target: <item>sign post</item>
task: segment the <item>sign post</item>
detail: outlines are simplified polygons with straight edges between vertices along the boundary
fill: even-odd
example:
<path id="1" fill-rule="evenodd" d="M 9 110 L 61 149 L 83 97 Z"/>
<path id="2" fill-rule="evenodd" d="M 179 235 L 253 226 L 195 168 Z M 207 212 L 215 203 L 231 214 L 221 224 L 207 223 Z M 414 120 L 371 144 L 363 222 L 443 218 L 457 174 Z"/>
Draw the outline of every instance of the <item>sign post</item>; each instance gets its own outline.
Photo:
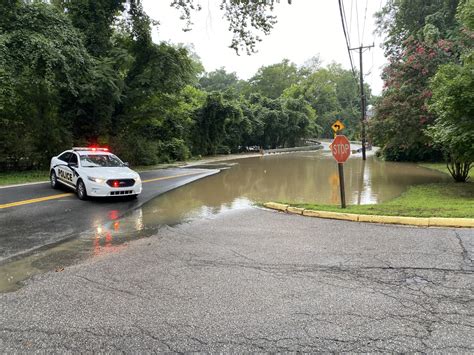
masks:
<path id="1" fill-rule="evenodd" d="M 343 164 L 349 157 L 351 153 L 350 144 L 349 140 L 343 135 L 337 135 L 333 141 L 330 146 L 332 154 L 335 159 L 338 163 L 339 178 L 340 184 L 341 208 L 346 208 L 345 193 L 344 179 Z"/>
<path id="2" fill-rule="evenodd" d="M 331 127 L 334 132 L 334 139 L 340 130 L 341 132 L 345 127 L 345 126 L 340 120 L 336 120 Z"/>
<path id="3" fill-rule="evenodd" d="M 346 208 L 345 193 L 344 175 L 343 168 L 343 163 L 338 163 L 338 167 L 340 186 L 341 205 L 341 208 Z"/>

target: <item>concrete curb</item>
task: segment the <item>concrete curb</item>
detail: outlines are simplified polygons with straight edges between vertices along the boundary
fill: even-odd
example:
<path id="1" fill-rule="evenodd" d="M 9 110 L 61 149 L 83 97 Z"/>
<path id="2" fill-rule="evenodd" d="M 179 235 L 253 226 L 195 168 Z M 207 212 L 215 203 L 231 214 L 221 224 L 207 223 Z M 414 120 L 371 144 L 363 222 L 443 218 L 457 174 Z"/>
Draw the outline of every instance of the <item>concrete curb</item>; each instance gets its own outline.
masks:
<path id="1" fill-rule="evenodd" d="M 416 217 L 391 216 L 354 214 L 348 213 L 310 210 L 310 209 L 299 208 L 284 204 L 272 202 L 268 202 L 263 204 L 267 208 L 283 212 L 311 217 L 334 219 L 359 222 L 406 225 L 424 227 L 446 227 L 469 228 L 474 228 L 474 218 L 450 218 L 432 217 L 428 218 Z"/>

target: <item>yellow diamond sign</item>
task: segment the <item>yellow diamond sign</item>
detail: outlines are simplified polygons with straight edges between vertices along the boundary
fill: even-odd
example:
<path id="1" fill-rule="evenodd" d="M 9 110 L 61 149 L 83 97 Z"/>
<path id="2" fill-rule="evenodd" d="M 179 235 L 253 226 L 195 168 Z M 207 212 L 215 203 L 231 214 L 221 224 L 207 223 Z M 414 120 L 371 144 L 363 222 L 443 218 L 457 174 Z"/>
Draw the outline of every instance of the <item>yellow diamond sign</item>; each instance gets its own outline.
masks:
<path id="1" fill-rule="evenodd" d="M 336 122 L 334 122 L 332 126 L 331 126 L 334 132 L 337 133 L 337 132 L 342 130 L 346 127 L 345 126 L 340 120 L 336 120 Z"/>

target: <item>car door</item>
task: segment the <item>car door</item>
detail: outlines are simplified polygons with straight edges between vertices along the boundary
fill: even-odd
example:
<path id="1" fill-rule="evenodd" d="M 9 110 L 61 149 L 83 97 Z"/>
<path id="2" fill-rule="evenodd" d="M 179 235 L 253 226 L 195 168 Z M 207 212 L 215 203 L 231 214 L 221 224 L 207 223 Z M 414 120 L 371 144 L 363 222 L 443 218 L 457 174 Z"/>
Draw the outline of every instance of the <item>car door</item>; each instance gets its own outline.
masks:
<path id="1" fill-rule="evenodd" d="M 56 168 L 56 175 L 58 179 L 60 182 L 69 186 L 74 186 L 73 183 L 73 179 L 72 181 L 73 174 L 72 170 L 68 166 L 70 158 L 71 158 L 72 154 L 71 152 L 66 152 L 59 156 L 60 163 L 56 165 L 55 170 Z"/>
<path id="2" fill-rule="evenodd" d="M 79 165 L 79 158 L 77 154 L 73 152 L 69 160 L 68 164 L 68 168 L 72 174 L 70 182 L 72 185 L 76 186 L 79 175 L 78 173 Z"/>

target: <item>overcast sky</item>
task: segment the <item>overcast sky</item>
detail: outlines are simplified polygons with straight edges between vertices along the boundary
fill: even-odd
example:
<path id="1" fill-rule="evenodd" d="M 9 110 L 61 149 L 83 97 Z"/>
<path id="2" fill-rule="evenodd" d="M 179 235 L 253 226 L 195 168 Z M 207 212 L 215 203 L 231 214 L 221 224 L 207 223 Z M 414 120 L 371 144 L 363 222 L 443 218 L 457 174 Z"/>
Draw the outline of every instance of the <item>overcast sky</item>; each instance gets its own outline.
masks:
<path id="1" fill-rule="evenodd" d="M 257 48 L 258 52 L 250 56 L 243 53 L 239 56 L 229 47 L 232 36 L 219 8 L 220 0 L 200 0 L 203 10 L 193 13 L 193 26 L 191 31 L 183 33 L 184 22 L 179 19 L 180 13 L 169 6 L 172 0 L 143 0 L 145 11 L 154 19 L 161 23 L 152 35 L 156 42 L 163 41 L 174 43 L 192 44 L 207 72 L 224 66 L 228 72 L 236 72 L 241 79 L 249 79 L 261 66 L 276 63 L 286 58 L 300 66 L 312 56 L 319 54 L 324 65 L 334 61 L 342 64 L 345 68 L 350 69 L 350 64 L 343 33 L 337 0 L 293 0 L 291 6 L 284 0 L 276 5 L 275 14 L 278 18 L 278 22 L 269 36 L 263 36 Z M 382 7 L 386 0 L 343 0 L 347 21 L 350 31 L 351 47 L 375 43 L 375 47 L 364 53 L 364 72 L 366 82 L 370 84 L 374 94 L 381 94 L 382 82 L 380 78 L 381 68 L 386 62 L 380 44 L 382 39 L 373 34 L 375 27 L 373 14 Z M 358 52 L 353 52 L 354 66 L 359 67 Z"/>

